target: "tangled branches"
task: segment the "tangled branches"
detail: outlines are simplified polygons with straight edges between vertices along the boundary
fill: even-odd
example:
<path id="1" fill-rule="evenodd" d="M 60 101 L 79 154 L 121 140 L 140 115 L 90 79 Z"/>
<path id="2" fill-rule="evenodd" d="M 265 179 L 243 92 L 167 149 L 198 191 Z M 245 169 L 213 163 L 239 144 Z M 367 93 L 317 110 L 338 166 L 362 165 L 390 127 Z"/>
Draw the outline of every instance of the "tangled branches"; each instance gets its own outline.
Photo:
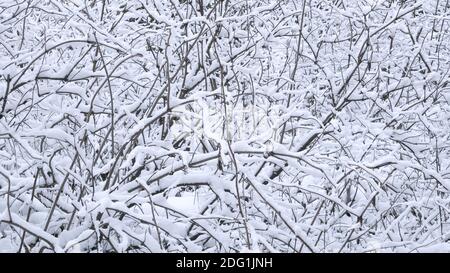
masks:
<path id="1" fill-rule="evenodd" d="M 450 100 L 448 82 L 450 59 L 448 29 L 449 4 L 444 1 L 396 1 L 194 0 L 70 1 L 0 0 L 0 251 L 19 252 L 232 252 L 249 251 L 278 252 L 431 251 L 449 248 L 450 166 L 449 156 Z"/>

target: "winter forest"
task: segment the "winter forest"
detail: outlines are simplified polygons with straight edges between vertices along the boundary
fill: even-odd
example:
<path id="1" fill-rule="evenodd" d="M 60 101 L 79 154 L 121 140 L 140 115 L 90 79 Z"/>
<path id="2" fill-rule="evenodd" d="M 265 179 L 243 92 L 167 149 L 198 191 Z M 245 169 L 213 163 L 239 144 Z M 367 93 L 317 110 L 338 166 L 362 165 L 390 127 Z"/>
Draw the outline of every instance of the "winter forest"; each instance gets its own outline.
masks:
<path id="1" fill-rule="evenodd" d="M 450 0 L 120 0 L 0 0 L 0 252 L 281 252 L 285 253 L 314 252 L 450 252 Z"/>

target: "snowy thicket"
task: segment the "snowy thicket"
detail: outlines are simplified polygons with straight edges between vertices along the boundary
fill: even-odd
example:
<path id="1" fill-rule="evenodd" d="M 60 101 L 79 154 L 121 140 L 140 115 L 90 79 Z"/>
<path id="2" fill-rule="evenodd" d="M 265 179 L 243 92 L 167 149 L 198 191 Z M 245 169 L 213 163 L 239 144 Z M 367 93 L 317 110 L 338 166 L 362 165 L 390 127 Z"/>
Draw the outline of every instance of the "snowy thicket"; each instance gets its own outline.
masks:
<path id="1" fill-rule="evenodd" d="M 0 252 L 297 252 L 450 251 L 450 87 L 450 4 L 448 0 L 418 1 L 293 0 L 0 0 Z"/>

